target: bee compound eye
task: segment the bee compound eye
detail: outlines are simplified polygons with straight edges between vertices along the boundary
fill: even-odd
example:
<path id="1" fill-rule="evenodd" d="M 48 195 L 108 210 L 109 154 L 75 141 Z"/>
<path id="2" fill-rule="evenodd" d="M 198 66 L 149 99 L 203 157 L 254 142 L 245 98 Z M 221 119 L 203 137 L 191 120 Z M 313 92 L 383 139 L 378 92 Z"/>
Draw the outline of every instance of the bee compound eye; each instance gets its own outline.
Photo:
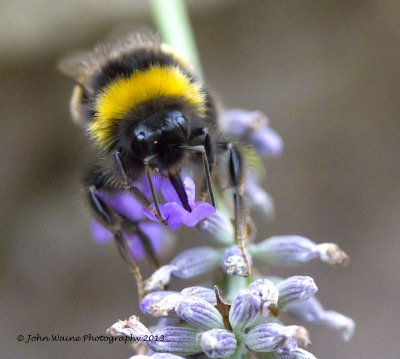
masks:
<path id="1" fill-rule="evenodd" d="M 186 139 L 190 136 L 189 135 L 190 130 L 188 121 L 182 116 L 181 115 L 178 119 L 177 117 L 177 123 L 178 125 L 181 129 Z"/>

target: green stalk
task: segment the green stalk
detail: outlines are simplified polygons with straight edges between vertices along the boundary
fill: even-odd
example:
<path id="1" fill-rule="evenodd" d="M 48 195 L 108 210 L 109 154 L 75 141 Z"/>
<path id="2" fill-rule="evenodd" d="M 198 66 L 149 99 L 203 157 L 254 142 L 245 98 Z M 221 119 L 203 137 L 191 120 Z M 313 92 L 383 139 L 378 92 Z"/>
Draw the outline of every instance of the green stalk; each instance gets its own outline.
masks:
<path id="1" fill-rule="evenodd" d="M 150 0 L 151 8 L 154 20 L 160 33 L 161 33 L 163 41 L 175 49 L 179 53 L 185 56 L 190 63 L 196 68 L 198 75 L 202 77 L 202 71 L 197 48 L 195 44 L 193 32 L 190 23 L 189 14 L 184 0 Z"/>

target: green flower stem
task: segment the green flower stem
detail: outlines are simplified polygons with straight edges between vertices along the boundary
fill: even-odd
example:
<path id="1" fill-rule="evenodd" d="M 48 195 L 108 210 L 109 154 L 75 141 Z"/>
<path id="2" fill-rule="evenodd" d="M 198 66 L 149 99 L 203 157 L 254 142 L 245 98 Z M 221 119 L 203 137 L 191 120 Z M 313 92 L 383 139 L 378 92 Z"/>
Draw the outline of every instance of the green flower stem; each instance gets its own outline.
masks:
<path id="1" fill-rule="evenodd" d="M 234 276 L 225 274 L 225 279 L 223 282 L 224 284 L 222 288 L 223 292 L 225 295 L 226 299 L 230 302 L 234 300 L 238 293 L 246 288 L 247 288 L 248 283 L 247 278 L 238 276 Z"/>
<path id="2" fill-rule="evenodd" d="M 192 65 L 196 68 L 198 75 L 202 77 L 202 72 L 199 57 L 192 30 L 188 11 L 184 0 L 151 0 L 150 3 L 153 16 L 158 29 L 162 35 L 163 41 L 175 49 L 179 53 L 185 56 Z"/>

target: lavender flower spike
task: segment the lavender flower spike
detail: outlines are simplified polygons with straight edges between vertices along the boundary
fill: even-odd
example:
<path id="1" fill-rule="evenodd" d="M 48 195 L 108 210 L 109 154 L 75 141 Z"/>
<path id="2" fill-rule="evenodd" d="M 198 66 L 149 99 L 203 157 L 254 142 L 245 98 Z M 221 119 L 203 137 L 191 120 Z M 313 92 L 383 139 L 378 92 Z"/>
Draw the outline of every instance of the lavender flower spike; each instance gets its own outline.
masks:
<path id="1" fill-rule="evenodd" d="M 152 333 L 155 337 L 157 336 L 164 339 L 163 341 L 147 341 L 146 344 L 149 348 L 156 352 L 171 353 L 181 355 L 187 355 L 196 354 L 202 352 L 201 346 L 197 343 L 196 339 L 198 332 L 198 330 L 191 328 L 175 327 L 168 326 L 159 328 Z"/>
<path id="2" fill-rule="evenodd" d="M 287 266 L 297 265 L 306 262 L 313 260 L 311 259 L 319 258 L 323 261 L 329 264 L 334 264 L 347 265 L 349 261 L 349 258 L 346 253 L 339 248 L 336 244 L 328 243 L 317 244 L 304 237 L 298 236 L 276 236 L 265 240 L 259 243 L 251 245 L 248 249 L 251 254 L 255 257 L 265 261 L 271 264 Z"/>
<path id="3" fill-rule="evenodd" d="M 147 336 L 151 334 L 147 328 L 139 320 L 139 318 L 133 315 L 127 320 L 120 320 L 109 328 L 106 333 L 112 336 L 142 336 L 147 335 Z"/>
<path id="4" fill-rule="evenodd" d="M 306 300 L 315 295 L 318 289 L 314 281 L 311 277 L 305 276 L 292 276 L 278 283 L 276 287 L 279 291 L 279 299 L 278 304 L 281 309 L 288 305 L 296 302 L 300 302 Z"/>
<path id="5" fill-rule="evenodd" d="M 287 341 L 294 340 L 300 344 L 306 346 L 310 344 L 310 342 L 307 330 L 303 327 L 294 325 L 292 326 L 284 326 L 277 323 L 270 323 L 266 324 L 260 325 L 249 331 L 245 338 L 245 342 L 248 348 L 257 352 L 269 352 L 277 350 L 284 347 Z"/>
<path id="6" fill-rule="evenodd" d="M 181 300 L 175 308 L 176 313 L 178 317 L 184 320 L 194 326 L 202 330 L 208 330 L 214 328 L 224 328 L 223 318 L 217 309 L 213 305 L 202 299 L 194 297 L 188 297 Z"/>
<path id="7" fill-rule="evenodd" d="M 286 307 L 285 310 L 297 320 L 313 324 L 320 324 L 341 331 L 342 333 L 343 340 L 348 341 L 351 339 L 356 325 L 352 319 L 340 313 L 333 311 L 326 311 L 316 298 L 313 297 L 305 301 L 293 304 Z"/>
<path id="8" fill-rule="evenodd" d="M 222 329 L 213 329 L 199 334 L 198 333 L 197 340 L 201 347 L 203 351 L 208 357 L 213 358 L 225 358 L 231 356 L 235 351 L 237 345 L 237 341 L 234 335 L 226 330 Z"/>

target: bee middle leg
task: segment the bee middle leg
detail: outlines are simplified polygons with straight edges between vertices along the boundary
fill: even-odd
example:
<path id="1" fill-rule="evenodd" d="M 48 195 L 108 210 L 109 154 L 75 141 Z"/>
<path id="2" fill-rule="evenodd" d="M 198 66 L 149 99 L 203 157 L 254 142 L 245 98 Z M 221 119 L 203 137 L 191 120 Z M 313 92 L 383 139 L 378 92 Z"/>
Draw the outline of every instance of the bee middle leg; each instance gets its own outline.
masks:
<path id="1" fill-rule="evenodd" d="M 121 256 L 127 264 L 130 270 L 133 274 L 136 280 L 139 298 L 142 299 L 144 294 L 144 289 L 143 280 L 140 269 L 135 260 L 131 252 L 126 239 L 123 234 L 122 228 L 124 222 L 123 217 L 118 214 L 113 208 L 108 205 L 98 196 L 96 187 L 93 185 L 89 187 L 88 198 L 90 207 L 97 220 L 112 233 L 119 252 Z"/>
<path id="2" fill-rule="evenodd" d="M 246 267 L 246 277 L 251 274 L 251 269 L 245 250 L 246 241 L 248 237 L 247 226 L 247 221 L 248 211 L 243 194 L 244 193 L 245 177 L 245 173 L 244 162 L 240 150 L 230 143 L 226 143 L 226 148 L 229 152 L 229 173 L 232 186 L 234 190 L 233 200 L 234 200 L 235 235 L 236 240 Z"/>
<path id="3" fill-rule="evenodd" d="M 215 208 L 215 201 L 213 189 L 212 184 L 212 172 L 214 167 L 215 159 L 215 149 L 213 145 L 213 142 L 205 127 L 199 133 L 192 137 L 191 141 L 195 142 L 199 139 L 201 144 L 197 145 L 183 146 L 180 147 L 196 152 L 201 153 L 203 166 L 205 174 L 204 179 L 200 193 L 200 200 L 204 201 L 206 196 L 207 190 L 209 194 L 211 203 Z"/>

